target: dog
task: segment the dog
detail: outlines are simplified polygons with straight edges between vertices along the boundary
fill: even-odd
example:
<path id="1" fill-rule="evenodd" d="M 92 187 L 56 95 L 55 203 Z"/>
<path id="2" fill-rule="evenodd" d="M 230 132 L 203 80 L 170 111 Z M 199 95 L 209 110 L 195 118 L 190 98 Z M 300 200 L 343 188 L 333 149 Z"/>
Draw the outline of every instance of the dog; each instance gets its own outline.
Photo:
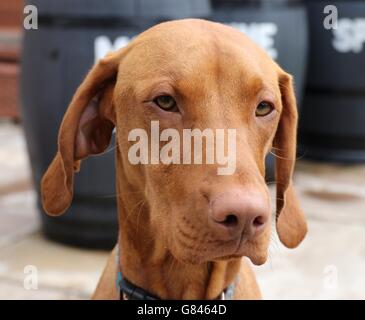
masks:
<path id="1" fill-rule="evenodd" d="M 250 264 L 260 265 L 266 262 L 271 230 L 270 198 L 265 181 L 265 157 L 272 149 L 276 155 L 276 228 L 280 240 L 288 249 L 298 246 L 307 233 L 307 224 L 293 187 L 292 178 L 296 155 L 297 110 L 292 77 L 284 71 L 261 49 L 242 33 L 226 25 L 198 19 L 186 19 L 161 23 L 142 33 L 121 50 L 111 53 L 96 63 L 76 92 L 66 112 L 59 131 L 57 154 L 42 179 L 41 186 L 43 206 L 48 215 L 63 214 L 72 202 L 74 173 L 79 171 L 82 159 L 105 152 L 116 127 L 116 155 L 117 195 L 119 223 L 119 240 L 110 257 L 94 294 L 93 299 L 237 299 L 260 299 L 261 295 Z M 134 143 L 128 139 L 129 133 L 136 128 L 145 129 L 148 133 L 152 121 L 159 121 L 160 131 L 171 127 L 181 133 L 185 129 L 236 129 L 236 160 L 235 173 L 228 175 L 217 175 L 217 164 L 132 164 L 127 155 Z"/>

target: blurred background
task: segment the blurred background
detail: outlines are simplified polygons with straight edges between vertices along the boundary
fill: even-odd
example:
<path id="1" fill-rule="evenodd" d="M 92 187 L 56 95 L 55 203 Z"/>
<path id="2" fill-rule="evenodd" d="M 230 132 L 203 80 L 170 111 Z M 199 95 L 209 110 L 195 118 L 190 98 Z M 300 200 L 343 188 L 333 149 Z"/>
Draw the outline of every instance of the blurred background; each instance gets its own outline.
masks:
<path id="1" fill-rule="evenodd" d="M 275 236 L 272 241 L 269 260 L 264 266 L 255 267 L 264 299 L 365 299 L 365 18 L 365 0 L 324 1 L 276 0 L 79 0 L 1 0 L 0 5 L 0 299 L 86 299 L 90 297 L 107 258 L 108 251 L 116 243 L 117 219 L 114 184 L 115 180 L 113 151 L 86 161 L 81 172 L 76 175 L 74 201 L 67 213 L 60 218 L 48 218 L 39 204 L 39 181 L 56 151 L 58 129 L 63 115 L 74 92 L 93 63 L 110 51 L 121 48 L 142 31 L 162 21 L 192 17 L 218 21 L 232 26 L 247 34 L 286 70 L 294 75 L 300 120 L 298 136 L 298 159 L 294 181 L 309 222 L 309 233 L 302 245 L 294 251 L 284 249 Z M 267 181 L 273 196 L 275 189 L 273 168 L 274 156 L 267 158 Z M 32 273 L 37 275 L 37 284 L 29 286 L 27 277 Z"/>

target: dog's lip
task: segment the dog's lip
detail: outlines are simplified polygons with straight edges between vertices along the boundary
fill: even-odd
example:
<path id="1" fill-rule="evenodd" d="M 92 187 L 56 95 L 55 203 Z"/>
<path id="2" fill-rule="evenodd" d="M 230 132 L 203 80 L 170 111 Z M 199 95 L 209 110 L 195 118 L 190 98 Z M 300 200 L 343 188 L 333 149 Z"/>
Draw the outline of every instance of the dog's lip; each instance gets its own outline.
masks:
<path id="1" fill-rule="evenodd" d="M 243 257 L 245 255 L 238 255 L 232 254 L 234 255 L 229 255 L 216 258 L 215 260 L 222 261 L 235 259 L 239 259 Z"/>
<path id="2" fill-rule="evenodd" d="M 219 261 L 235 259 L 239 259 L 246 256 L 247 257 L 248 257 L 244 250 L 239 251 L 241 252 L 233 252 L 235 253 L 219 256 L 217 256 L 217 257 L 213 259 L 213 261 L 216 260 L 221 260 Z"/>
<path id="3" fill-rule="evenodd" d="M 247 243 L 247 238 L 243 235 L 241 235 L 237 237 L 228 241 L 223 242 L 222 245 L 222 254 L 218 254 L 213 260 L 225 260 L 237 258 L 241 258 L 244 254 L 244 248 L 246 241 Z M 227 247 L 231 247 L 228 250 Z"/>
<path id="4" fill-rule="evenodd" d="M 220 239 L 214 239 L 214 241 L 211 241 L 211 245 L 213 245 L 207 253 L 200 256 L 200 262 L 219 261 L 234 259 L 238 259 L 248 255 L 246 245 L 249 240 L 243 233 L 238 236 L 227 241 L 224 241 Z"/>
<path id="5" fill-rule="evenodd" d="M 243 238 L 242 241 L 240 241 L 238 246 L 237 247 L 232 253 L 224 255 L 219 256 L 215 259 L 213 260 L 226 260 L 239 259 L 243 257 L 246 257 L 250 259 L 253 264 L 257 265 L 261 265 L 266 262 L 267 256 L 266 256 L 251 252 L 246 245 L 247 245 L 248 239 Z"/>

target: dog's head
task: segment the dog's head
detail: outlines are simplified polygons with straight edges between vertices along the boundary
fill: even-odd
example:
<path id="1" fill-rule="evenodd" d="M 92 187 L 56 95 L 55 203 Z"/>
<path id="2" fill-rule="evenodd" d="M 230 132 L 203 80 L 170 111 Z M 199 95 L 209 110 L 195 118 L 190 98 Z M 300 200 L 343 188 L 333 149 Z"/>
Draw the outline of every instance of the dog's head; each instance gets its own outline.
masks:
<path id="1" fill-rule="evenodd" d="M 291 76 L 287 74 L 260 49 L 241 33 L 227 26 L 200 20 L 181 20 L 158 25 L 140 35 L 125 48 L 104 58 L 95 65 L 77 91 L 62 122 L 59 134 L 58 152 L 42 181 L 43 208 L 49 213 L 55 215 L 65 212 L 72 200 L 74 171 L 79 170 L 81 160 L 104 151 L 108 145 L 114 128 L 116 128 L 118 165 L 128 183 L 142 194 L 149 207 L 148 222 L 156 235 L 178 260 L 195 263 L 246 256 L 258 265 L 266 261 L 270 232 L 270 201 L 265 179 L 265 157 L 272 148 L 276 156 L 277 204 L 276 225 L 280 240 L 288 247 L 296 247 L 306 235 L 306 222 L 292 187 L 292 177 L 296 154 L 297 111 Z M 201 145 L 195 144 L 200 135 L 204 136 Z M 227 160 L 225 169 L 218 158 Z M 192 148 L 187 150 L 189 140 Z"/>

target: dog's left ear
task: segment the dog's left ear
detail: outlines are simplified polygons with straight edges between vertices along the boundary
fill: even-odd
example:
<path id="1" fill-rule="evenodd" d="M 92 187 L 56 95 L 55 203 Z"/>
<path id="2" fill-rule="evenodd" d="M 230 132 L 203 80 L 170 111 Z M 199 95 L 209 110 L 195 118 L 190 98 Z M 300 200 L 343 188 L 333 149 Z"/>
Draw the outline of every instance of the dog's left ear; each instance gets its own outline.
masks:
<path id="1" fill-rule="evenodd" d="M 292 179 L 296 156 L 296 143 L 298 115 L 296 102 L 293 85 L 293 81 L 291 76 L 282 72 L 280 78 L 279 83 L 281 92 L 282 104 L 282 110 L 276 134 L 273 143 L 274 151 L 276 155 L 276 176 L 277 200 L 276 205 L 277 209 L 276 220 L 276 226 L 278 234 L 280 240 L 286 247 L 291 248 L 298 246 L 305 236 L 307 232 L 307 225 L 305 217 L 294 190 Z"/>
<path id="2" fill-rule="evenodd" d="M 73 197 L 73 188 L 74 172 L 79 171 L 81 160 L 91 155 L 99 154 L 105 150 L 110 142 L 115 122 L 115 118 L 114 109 L 112 105 L 114 87 L 121 53 L 117 52 L 109 55 L 97 63 L 88 74 L 83 82 L 77 90 L 69 106 L 61 124 L 58 137 L 58 150 L 56 155 L 42 179 L 41 188 L 43 206 L 46 212 L 51 215 L 58 215 L 63 213 L 70 205 Z"/>

